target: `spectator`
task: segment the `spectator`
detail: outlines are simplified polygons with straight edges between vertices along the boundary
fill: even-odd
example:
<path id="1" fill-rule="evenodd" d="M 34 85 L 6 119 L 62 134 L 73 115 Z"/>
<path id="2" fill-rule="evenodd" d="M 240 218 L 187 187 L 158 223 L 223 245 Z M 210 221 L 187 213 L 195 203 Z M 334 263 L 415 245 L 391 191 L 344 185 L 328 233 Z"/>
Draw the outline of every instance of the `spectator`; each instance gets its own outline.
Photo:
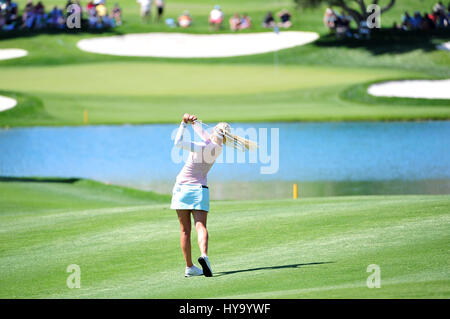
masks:
<path id="1" fill-rule="evenodd" d="M 440 1 L 434 5 L 433 9 L 433 13 L 435 13 L 439 16 L 445 16 L 446 14 L 446 9 L 442 2 Z"/>
<path id="2" fill-rule="evenodd" d="M 8 24 L 15 23 L 18 17 L 18 7 L 17 3 L 13 2 L 10 0 L 6 0 L 6 5 L 5 9 L 6 15 L 6 24 Z"/>
<path id="3" fill-rule="evenodd" d="M 100 3 L 96 5 L 96 12 L 99 19 L 102 20 L 107 16 L 107 9 L 104 3 Z"/>
<path id="4" fill-rule="evenodd" d="M 100 28 L 106 27 L 104 28 L 114 27 L 115 25 L 115 20 L 109 17 L 108 15 L 108 11 L 105 4 L 104 5 L 104 1 L 101 1 L 96 7 L 96 12 L 98 20 L 98 24 L 97 27 Z M 95 5 L 95 0 L 94 3 Z"/>
<path id="5" fill-rule="evenodd" d="M 422 21 L 422 17 L 419 11 L 417 11 L 414 13 L 414 17 L 411 21 L 412 27 L 415 29 L 420 29 L 421 27 Z"/>
<path id="6" fill-rule="evenodd" d="M 240 29 L 247 29 L 251 28 L 251 18 L 245 13 L 244 13 L 240 23 Z"/>
<path id="7" fill-rule="evenodd" d="M 114 7 L 111 14 L 111 19 L 113 19 L 115 24 L 116 25 L 120 25 L 122 24 L 121 17 L 121 10 L 118 3 L 115 3 Z"/>
<path id="8" fill-rule="evenodd" d="M 10 0 L 5 0 L 1 6 L 0 4 L 0 12 L 1 18 L 0 16 L 2 27 L 1 25 L 0 30 L 10 30 L 14 29 L 17 23 L 18 17 L 18 5 Z"/>
<path id="9" fill-rule="evenodd" d="M 24 28 L 31 29 L 34 25 L 35 18 L 34 7 L 32 0 L 28 0 L 28 1 L 24 9 L 24 11 L 22 17 L 22 28 Z"/>
<path id="10" fill-rule="evenodd" d="M 339 21 L 339 22 L 342 26 L 346 27 L 347 31 L 347 36 L 351 36 L 350 27 L 350 25 L 352 17 L 348 15 L 346 15 L 344 11 L 341 11 L 341 14 L 337 17 L 337 21 Z M 362 26 L 364 27 L 365 25 L 363 24 Z M 361 27 L 361 24 L 360 25 Z"/>
<path id="11" fill-rule="evenodd" d="M 424 13 L 422 20 L 421 29 L 426 31 L 434 29 L 435 26 L 434 23 L 430 18 L 428 14 L 429 13 Z"/>
<path id="12" fill-rule="evenodd" d="M 231 31 L 238 31 L 240 29 L 241 21 L 240 17 L 238 13 L 235 13 L 229 20 L 230 27 Z"/>
<path id="13" fill-rule="evenodd" d="M 435 26 L 438 21 L 437 13 L 435 12 L 428 14 L 429 19 L 432 20 L 433 23 Z"/>
<path id="14" fill-rule="evenodd" d="M 96 11 L 95 6 L 93 6 L 93 7 L 89 9 L 88 14 L 88 27 L 92 29 L 97 28 L 98 22 L 97 12 Z"/>
<path id="15" fill-rule="evenodd" d="M 192 22 L 192 18 L 189 13 L 188 11 L 184 11 L 183 14 L 178 17 L 178 25 L 183 28 L 186 28 L 191 26 Z"/>
<path id="16" fill-rule="evenodd" d="M 358 33 L 355 34 L 355 37 L 359 39 L 364 39 L 362 38 L 369 39 L 370 39 L 370 29 L 368 26 L 367 21 L 363 20 L 364 21 L 361 21 L 358 29 Z M 348 28 L 348 30 L 346 34 L 348 36 L 350 35 L 351 37 L 351 32 Z"/>
<path id="17" fill-rule="evenodd" d="M 271 28 L 275 27 L 275 21 L 272 12 L 268 12 L 265 17 L 263 21 L 263 22 L 262 26 L 265 28 Z"/>
<path id="18" fill-rule="evenodd" d="M 283 9 L 279 14 L 278 12 L 278 17 L 280 17 L 281 22 L 278 24 L 280 28 L 281 27 L 285 28 L 289 28 L 292 26 L 292 22 L 290 21 L 291 17 L 291 14 L 287 11 L 289 10 Z"/>
<path id="19" fill-rule="evenodd" d="M 62 10 L 60 9 L 56 6 L 54 6 L 50 13 L 48 17 L 47 24 L 52 27 L 55 28 L 59 29 L 63 29 L 65 25 L 64 16 Z"/>
<path id="20" fill-rule="evenodd" d="M 107 13 L 107 11 L 103 0 L 95 0 L 89 2 L 86 8 L 88 12 L 88 24 L 89 28 L 95 29 L 99 29 L 105 27 L 104 22 L 103 20 Z M 100 13 L 102 16 L 101 18 L 99 15 Z"/>
<path id="21" fill-rule="evenodd" d="M 216 5 L 212 11 L 210 13 L 209 19 L 209 23 L 212 29 L 218 30 L 222 27 L 221 26 L 224 16 L 220 6 L 218 5 Z"/>
<path id="22" fill-rule="evenodd" d="M 350 37 L 352 37 L 352 34 L 350 30 L 350 20 L 342 11 L 341 15 L 337 16 L 337 21 L 336 19 L 335 26 L 336 34 L 337 38 Z M 358 29 L 359 33 L 357 37 L 362 36 L 360 37 L 366 36 L 366 29 L 368 29 L 367 24 L 360 24 L 359 28 Z"/>
<path id="23" fill-rule="evenodd" d="M 156 0 L 157 16 L 157 22 L 159 23 L 163 15 L 164 9 L 164 0 Z"/>
<path id="24" fill-rule="evenodd" d="M 115 20 L 113 18 L 108 15 L 107 15 L 103 17 L 101 23 L 102 21 L 102 26 L 100 27 L 109 28 L 114 28 L 115 26 Z"/>
<path id="25" fill-rule="evenodd" d="M 405 12 L 402 18 L 402 28 L 405 30 L 411 30 L 413 26 L 413 22 L 411 17 L 408 12 Z"/>
<path id="26" fill-rule="evenodd" d="M 141 7 L 141 11 L 140 12 L 142 20 L 147 23 L 150 21 L 151 17 L 151 11 L 152 1 L 154 0 L 137 0 L 137 3 L 139 3 Z"/>
<path id="27" fill-rule="evenodd" d="M 335 12 L 331 8 L 327 8 L 325 12 L 324 19 L 324 24 L 329 30 L 333 30 L 336 28 L 336 24 L 337 16 Z"/>
<path id="28" fill-rule="evenodd" d="M 97 20 L 96 13 L 96 7 L 93 2 L 94 1 L 89 1 L 86 6 L 86 10 L 88 15 L 88 20 L 90 28 L 93 21 L 93 17 L 95 17 L 95 20 Z"/>
<path id="29" fill-rule="evenodd" d="M 89 13 L 90 10 L 95 9 L 95 4 L 94 6 L 93 1 L 89 1 L 86 6 L 86 11 Z"/>
<path id="30" fill-rule="evenodd" d="M 40 0 L 35 7 L 34 9 L 35 11 L 35 27 L 36 29 L 40 29 L 45 26 L 44 16 L 45 14 L 45 8 L 42 2 Z"/>
<path id="31" fill-rule="evenodd" d="M 439 18 L 439 27 L 441 28 L 445 28 L 449 26 L 449 15 L 445 14 L 444 15 L 440 15 Z"/>

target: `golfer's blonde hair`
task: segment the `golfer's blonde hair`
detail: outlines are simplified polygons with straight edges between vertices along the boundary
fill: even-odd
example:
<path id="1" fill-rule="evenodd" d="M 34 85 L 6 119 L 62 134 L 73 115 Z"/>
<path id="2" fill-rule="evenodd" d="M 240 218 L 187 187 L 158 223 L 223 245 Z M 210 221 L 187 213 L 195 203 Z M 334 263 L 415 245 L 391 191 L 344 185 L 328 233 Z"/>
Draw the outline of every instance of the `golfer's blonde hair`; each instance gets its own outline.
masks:
<path id="1" fill-rule="evenodd" d="M 237 135 L 231 133 L 231 128 L 229 124 L 225 122 L 220 122 L 214 127 L 215 131 L 219 133 L 223 138 L 223 143 L 228 146 L 238 149 L 245 150 L 255 150 L 258 146 L 256 142 L 249 140 Z"/>

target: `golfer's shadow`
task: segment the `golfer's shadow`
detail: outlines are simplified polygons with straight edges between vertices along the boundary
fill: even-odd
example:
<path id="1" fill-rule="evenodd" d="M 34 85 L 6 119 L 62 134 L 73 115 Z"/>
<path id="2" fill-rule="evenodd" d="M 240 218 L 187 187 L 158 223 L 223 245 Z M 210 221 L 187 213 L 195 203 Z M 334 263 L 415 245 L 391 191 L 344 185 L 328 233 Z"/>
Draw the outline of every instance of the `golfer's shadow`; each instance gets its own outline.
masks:
<path id="1" fill-rule="evenodd" d="M 286 265 L 274 266 L 263 267 L 244 269 L 235 270 L 222 272 L 214 273 L 215 278 L 216 277 L 226 275 L 234 274 L 238 273 L 255 271 L 262 270 L 287 269 L 285 268 L 299 268 L 304 266 L 308 266 L 325 264 L 334 263 L 333 261 L 328 261 L 330 262 L 319 262 L 303 263 Z"/>

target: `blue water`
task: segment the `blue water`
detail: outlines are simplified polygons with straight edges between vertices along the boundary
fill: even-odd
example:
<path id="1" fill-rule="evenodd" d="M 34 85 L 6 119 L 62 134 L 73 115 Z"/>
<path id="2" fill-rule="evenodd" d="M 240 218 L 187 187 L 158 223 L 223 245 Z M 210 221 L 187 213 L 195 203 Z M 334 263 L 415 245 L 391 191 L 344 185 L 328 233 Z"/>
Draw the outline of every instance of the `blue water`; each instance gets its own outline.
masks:
<path id="1" fill-rule="evenodd" d="M 294 180 L 309 181 L 347 181 L 445 179 L 450 179 L 450 122 L 438 122 L 332 123 L 285 123 L 231 124 L 244 128 L 279 128 L 279 170 L 274 174 L 260 174 L 262 163 L 244 164 L 215 164 L 209 175 L 209 181 L 290 181 Z M 19 128 L 0 130 L 0 176 L 82 177 L 115 183 L 135 184 L 140 186 L 160 181 L 173 181 L 183 164 L 174 163 L 171 158 L 172 145 L 171 134 L 178 125 L 125 125 L 121 126 L 48 127 Z"/>

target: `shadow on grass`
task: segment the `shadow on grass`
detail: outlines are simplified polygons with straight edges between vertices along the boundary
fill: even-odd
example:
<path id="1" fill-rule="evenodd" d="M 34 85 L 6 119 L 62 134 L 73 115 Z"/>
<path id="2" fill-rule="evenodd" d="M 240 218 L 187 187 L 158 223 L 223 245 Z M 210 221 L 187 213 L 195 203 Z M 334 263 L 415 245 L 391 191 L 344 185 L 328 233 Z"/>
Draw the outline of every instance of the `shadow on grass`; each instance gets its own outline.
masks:
<path id="1" fill-rule="evenodd" d="M 326 48 L 343 47 L 351 49 L 358 48 L 368 50 L 372 55 L 391 54 L 401 54 L 420 49 L 426 52 L 437 50 L 436 46 L 436 42 L 440 42 L 450 40 L 450 29 L 441 29 L 426 31 L 416 30 L 418 31 L 407 31 L 390 29 L 385 29 L 372 30 L 371 39 L 358 39 L 352 38 L 336 39 L 335 34 L 330 34 L 323 36 L 313 43 L 316 47 Z M 353 34 L 356 31 L 352 30 Z"/>
<path id="2" fill-rule="evenodd" d="M 26 182 L 47 183 L 67 183 L 72 184 L 76 182 L 80 181 L 80 178 L 47 178 L 41 177 L 43 178 L 37 177 L 16 177 L 0 176 L 0 182 Z"/>
<path id="3" fill-rule="evenodd" d="M 331 261 L 332 262 L 320 262 L 304 263 L 285 265 L 275 266 L 271 266 L 254 268 L 244 269 L 229 271 L 215 273 L 214 276 L 216 277 L 233 274 L 245 272 L 257 271 L 262 270 L 271 270 L 282 269 L 295 268 L 299 268 L 305 266 L 319 265 L 326 264 L 335 263 Z"/>

